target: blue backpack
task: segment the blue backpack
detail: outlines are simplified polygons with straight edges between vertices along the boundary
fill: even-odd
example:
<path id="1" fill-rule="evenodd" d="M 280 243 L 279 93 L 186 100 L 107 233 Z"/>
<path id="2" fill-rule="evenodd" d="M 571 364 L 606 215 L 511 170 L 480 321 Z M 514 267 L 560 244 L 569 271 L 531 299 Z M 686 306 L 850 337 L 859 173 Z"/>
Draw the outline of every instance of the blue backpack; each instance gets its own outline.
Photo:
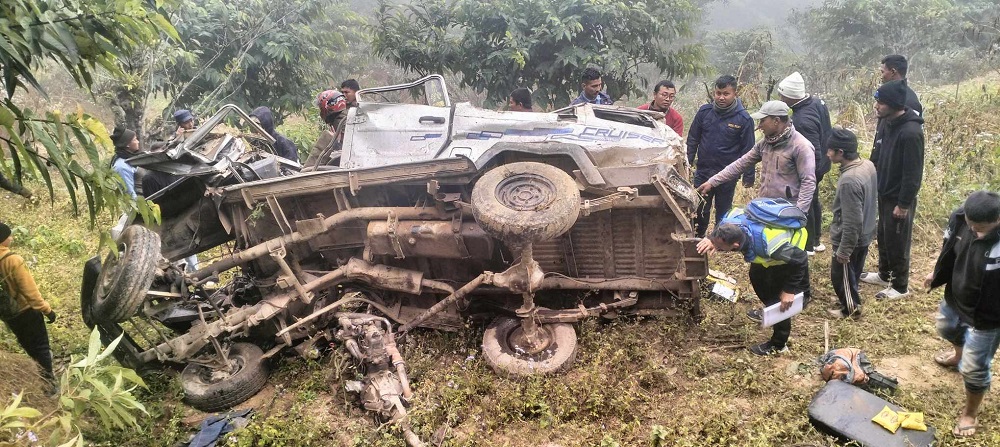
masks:
<path id="1" fill-rule="evenodd" d="M 778 198 L 759 198 L 751 201 L 746 207 L 745 212 L 748 218 L 769 227 L 793 230 L 804 228 L 806 225 L 807 218 L 805 214 L 793 204 L 784 199 Z"/>

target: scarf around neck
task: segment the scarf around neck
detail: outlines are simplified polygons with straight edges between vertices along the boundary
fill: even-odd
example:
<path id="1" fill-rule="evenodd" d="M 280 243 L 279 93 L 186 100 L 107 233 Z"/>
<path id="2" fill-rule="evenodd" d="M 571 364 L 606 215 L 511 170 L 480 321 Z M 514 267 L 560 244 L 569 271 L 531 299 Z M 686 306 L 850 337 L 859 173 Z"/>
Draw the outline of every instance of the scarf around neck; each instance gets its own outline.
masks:
<path id="1" fill-rule="evenodd" d="M 771 137 L 765 137 L 765 142 L 771 145 L 775 145 L 785 141 L 789 139 L 792 131 L 793 127 L 789 122 L 789 125 L 784 131 L 779 134 L 775 135 Z"/>

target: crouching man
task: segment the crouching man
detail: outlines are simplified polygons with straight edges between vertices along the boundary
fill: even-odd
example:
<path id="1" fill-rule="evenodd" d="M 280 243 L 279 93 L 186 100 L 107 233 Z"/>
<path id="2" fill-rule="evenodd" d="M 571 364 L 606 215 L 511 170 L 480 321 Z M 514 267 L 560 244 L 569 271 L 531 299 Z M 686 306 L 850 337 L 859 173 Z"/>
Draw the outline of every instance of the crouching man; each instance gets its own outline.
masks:
<path id="1" fill-rule="evenodd" d="M 951 215 L 944 237 L 944 242 L 933 272 L 925 278 L 924 287 L 931 289 L 945 284 L 944 298 L 940 304 L 937 319 L 937 329 L 940 335 L 952 344 L 953 350 L 936 355 L 935 362 L 946 367 L 957 366 L 964 380 L 966 399 L 953 432 L 958 437 L 970 436 L 976 433 L 979 409 L 991 382 L 991 363 L 1000 343 L 1000 194 L 979 190 L 970 195 L 962 206 Z"/>
<path id="2" fill-rule="evenodd" d="M 795 294 L 809 291 L 808 256 L 805 250 L 807 231 L 803 228 L 795 230 L 768 226 L 748 218 L 740 208 L 733 208 L 709 236 L 698 243 L 697 249 L 700 254 L 712 254 L 718 251 L 739 251 L 750 264 L 749 278 L 755 292 L 765 307 L 780 303 L 780 311 L 785 311 L 792 306 Z M 788 351 L 786 345 L 791 332 L 791 318 L 774 324 L 772 337 L 768 341 L 748 347 L 755 355 L 769 355 Z"/>

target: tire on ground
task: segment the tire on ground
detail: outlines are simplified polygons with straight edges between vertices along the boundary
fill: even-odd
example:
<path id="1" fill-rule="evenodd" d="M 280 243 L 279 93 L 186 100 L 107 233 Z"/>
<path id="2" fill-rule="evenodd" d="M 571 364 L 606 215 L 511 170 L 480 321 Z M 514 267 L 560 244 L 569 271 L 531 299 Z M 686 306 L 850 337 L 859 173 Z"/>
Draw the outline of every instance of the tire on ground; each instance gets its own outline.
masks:
<path id="1" fill-rule="evenodd" d="M 245 401 L 254 395 L 264 387 L 269 375 L 267 366 L 263 359 L 263 350 L 252 343 L 239 342 L 232 345 L 229 352 L 229 359 L 236 372 L 224 377 L 213 377 L 214 370 L 206 366 L 195 364 L 188 364 L 181 373 L 181 380 L 186 402 L 192 406 L 204 412 L 214 412 L 229 408 Z"/>
<path id="2" fill-rule="evenodd" d="M 580 209 L 580 192 L 576 182 L 571 176 L 557 167 L 535 162 L 519 162 L 499 166 L 485 173 L 475 184 L 471 199 L 474 217 L 482 228 L 493 236 L 503 241 L 538 242 L 552 239 L 568 231 L 576 222 Z"/>
<path id="3" fill-rule="evenodd" d="M 486 361 L 498 374 L 519 377 L 534 375 L 556 374 L 568 370 L 575 360 L 577 352 L 577 335 L 572 325 L 567 323 L 539 324 L 539 330 L 546 331 L 550 340 L 549 345 L 539 353 L 531 354 L 519 350 L 512 346 L 511 337 L 521 331 L 521 319 L 501 316 L 495 319 L 486 329 L 483 336 L 483 355 Z"/>
<path id="4" fill-rule="evenodd" d="M 124 231 L 117 245 L 119 252 L 117 258 L 112 252 L 106 259 L 94 289 L 92 313 L 88 316 L 94 321 L 121 322 L 135 315 L 141 305 L 154 278 L 157 263 L 160 257 L 160 238 L 155 232 L 139 225 L 132 225 Z"/>

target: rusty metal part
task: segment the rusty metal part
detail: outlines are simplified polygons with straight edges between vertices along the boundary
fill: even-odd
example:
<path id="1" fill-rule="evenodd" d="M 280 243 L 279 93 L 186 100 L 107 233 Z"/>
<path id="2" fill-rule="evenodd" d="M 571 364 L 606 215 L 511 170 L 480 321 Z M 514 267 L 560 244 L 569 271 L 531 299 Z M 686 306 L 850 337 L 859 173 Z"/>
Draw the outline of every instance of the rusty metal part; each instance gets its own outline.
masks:
<path id="1" fill-rule="evenodd" d="M 607 304 L 601 303 L 597 306 L 589 308 L 581 306 L 575 309 L 558 310 L 540 309 L 536 312 L 535 319 L 539 324 L 558 323 L 574 323 L 589 318 L 609 313 L 621 309 L 627 308 L 633 306 L 639 301 L 636 292 L 631 292 L 628 298 Z"/>
<path id="2" fill-rule="evenodd" d="M 691 213 L 684 210 L 678 203 L 669 189 L 665 181 L 659 177 L 654 175 L 652 182 L 661 196 L 667 204 L 669 208 L 674 214 L 686 232 L 693 232 L 693 227 L 691 221 Z"/>
<path id="3" fill-rule="evenodd" d="M 278 278 L 277 283 L 279 287 L 286 289 L 290 287 L 294 288 L 297 293 L 303 302 L 307 304 L 311 303 L 313 298 L 312 294 L 305 290 L 302 284 L 294 273 L 292 269 L 284 258 L 287 253 L 284 246 L 278 246 L 270 251 L 271 258 L 275 260 L 284 275 Z"/>
<path id="4" fill-rule="evenodd" d="M 493 280 L 493 284 L 498 286 L 507 288 L 516 293 L 532 292 L 539 289 L 544 278 L 544 273 L 537 262 L 533 258 L 533 243 L 525 243 L 520 249 L 520 259 L 505 271 L 494 275 Z"/>
<path id="5" fill-rule="evenodd" d="M 399 259 L 410 257 L 422 257 L 440 259 L 490 259 L 494 249 L 493 239 L 475 222 L 462 222 L 458 213 L 452 221 L 370 221 L 367 228 L 366 248 L 368 259 L 372 256 L 393 256 Z"/>
<path id="6" fill-rule="evenodd" d="M 420 324 L 429 319 L 439 312 L 443 310 L 448 306 L 453 304 L 470 293 L 482 284 L 491 284 L 494 276 L 493 272 L 484 272 L 468 283 L 432 306 L 412 320 L 401 326 L 398 331 L 404 333 L 419 326 Z"/>
<path id="7" fill-rule="evenodd" d="M 419 295 L 422 289 L 423 273 L 417 271 L 388 266 L 381 264 L 373 264 L 357 258 L 351 258 L 345 266 L 345 271 L 348 278 L 359 280 L 383 289 L 398 291 L 415 295 Z"/>
<path id="8" fill-rule="evenodd" d="M 212 274 L 216 274 L 266 255 L 271 251 L 269 247 L 278 246 L 288 246 L 305 242 L 326 231 L 354 220 L 377 220 L 386 219 L 390 213 L 400 218 L 413 219 L 433 219 L 442 220 L 450 218 L 450 213 L 431 207 L 414 208 L 404 207 L 371 207 L 347 210 L 324 219 L 322 223 L 323 230 L 318 233 L 314 230 L 305 234 L 298 232 L 278 237 L 256 245 L 245 250 L 234 254 L 225 256 L 219 260 L 194 272 L 188 276 L 197 280 Z"/>

